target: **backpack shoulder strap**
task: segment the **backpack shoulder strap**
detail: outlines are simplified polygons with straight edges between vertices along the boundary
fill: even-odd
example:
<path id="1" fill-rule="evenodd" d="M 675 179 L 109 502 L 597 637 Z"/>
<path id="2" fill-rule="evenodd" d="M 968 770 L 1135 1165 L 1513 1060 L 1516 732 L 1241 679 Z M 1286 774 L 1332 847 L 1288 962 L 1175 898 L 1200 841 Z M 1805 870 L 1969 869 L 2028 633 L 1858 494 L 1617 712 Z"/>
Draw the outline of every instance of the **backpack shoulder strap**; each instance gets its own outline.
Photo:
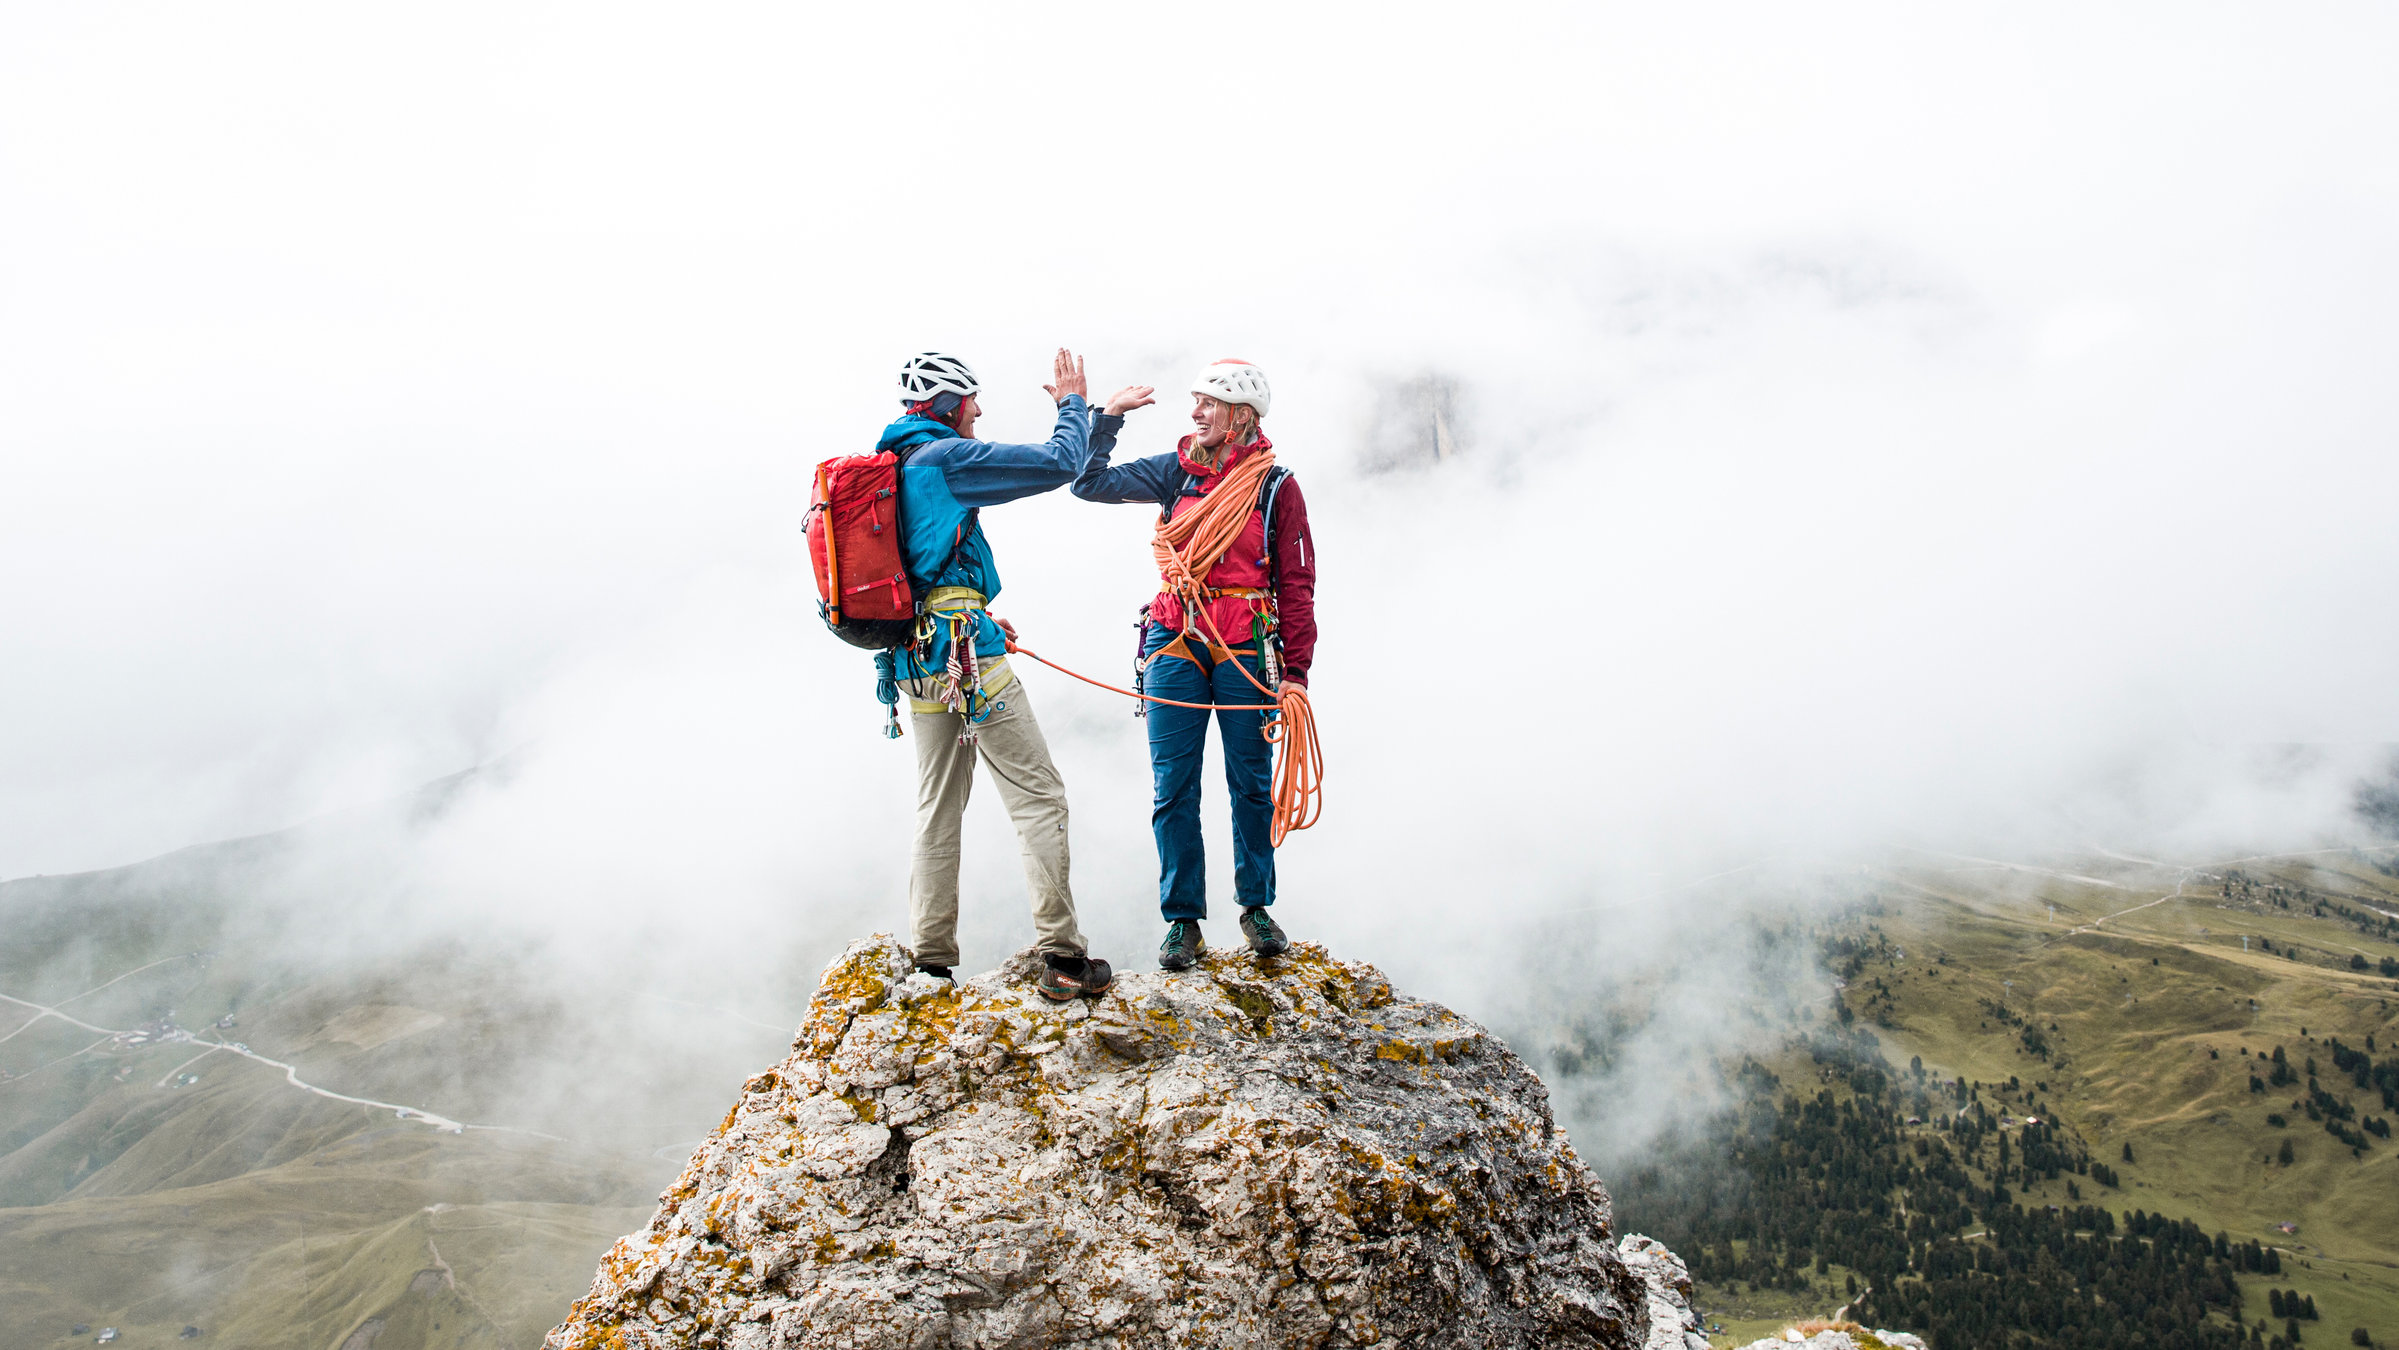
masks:
<path id="1" fill-rule="evenodd" d="M 1183 472 L 1181 484 L 1177 490 L 1162 501 L 1160 523 L 1165 523 L 1171 520 L 1174 507 L 1178 501 L 1185 497 L 1201 495 L 1197 490 L 1198 477 L 1187 470 Z"/>
<path id="2" fill-rule="evenodd" d="M 1264 547 L 1261 563 L 1267 568 L 1270 588 L 1272 583 L 1272 566 L 1274 555 L 1274 503 L 1281 487 L 1291 476 L 1291 470 L 1278 465 L 1267 473 L 1261 485 L 1257 508 L 1262 518 Z"/>

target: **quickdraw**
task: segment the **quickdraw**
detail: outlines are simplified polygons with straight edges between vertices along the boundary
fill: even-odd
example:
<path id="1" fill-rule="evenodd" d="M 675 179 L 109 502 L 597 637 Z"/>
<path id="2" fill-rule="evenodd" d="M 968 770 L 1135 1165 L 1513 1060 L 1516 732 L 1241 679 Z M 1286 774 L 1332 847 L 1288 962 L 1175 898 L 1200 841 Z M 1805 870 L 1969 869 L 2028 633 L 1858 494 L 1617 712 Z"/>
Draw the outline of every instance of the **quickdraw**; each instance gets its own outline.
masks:
<path id="1" fill-rule="evenodd" d="M 978 727 L 994 713 L 1005 710 L 1006 702 L 994 699 L 984 686 L 984 672 L 977 649 L 983 597 L 965 588 L 942 588 L 927 599 L 927 612 L 920 621 L 911 650 L 921 668 L 941 627 L 947 625 L 948 653 L 940 675 L 934 681 L 935 700 L 961 716 L 959 745 L 974 745 L 979 738 Z M 966 602 L 954 608 L 938 608 L 954 601 Z"/>

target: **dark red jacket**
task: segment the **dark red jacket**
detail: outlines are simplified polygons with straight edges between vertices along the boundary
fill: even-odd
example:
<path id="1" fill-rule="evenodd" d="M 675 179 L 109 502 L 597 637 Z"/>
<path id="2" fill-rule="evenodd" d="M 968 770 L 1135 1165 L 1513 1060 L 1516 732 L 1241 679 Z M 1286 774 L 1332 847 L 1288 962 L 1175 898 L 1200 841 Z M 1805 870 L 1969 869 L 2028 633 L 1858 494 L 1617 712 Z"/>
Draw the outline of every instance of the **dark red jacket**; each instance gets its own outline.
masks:
<path id="1" fill-rule="evenodd" d="M 1306 685 L 1317 636 L 1314 603 L 1316 556 L 1304 498 L 1295 476 L 1285 478 L 1274 493 L 1271 577 L 1263 564 L 1266 524 L 1255 509 L 1234 545 L 1201 581 L 1211 587 L 1265 588 L 1274 591 L 1287 677 Z M 1079 498 L 1093 502 L 1167 504 L 1171 516 L 1195 506 L 1245 454 L 1273 447 L 1262 435 L 1255 446 L 1237 447 L 1212 469 L 1195 465 L 1183 456 L 1191 441 L 1186 436 L 1176 451 L 1111 467 L 1109 461 L 1123 418 L 1095 413 L 1089 459 L 1069 489 Z M 1238 597 L 1221 597 L 1210 603 L 1208 616 L 1226 642 L 1244 646 L 1249 632 L 1249 603 Z M 1184 617 L 1179 599 L 1163 591 L 1153 603 L 1152 618 L 1172 631 L 1181 629 Z"/>

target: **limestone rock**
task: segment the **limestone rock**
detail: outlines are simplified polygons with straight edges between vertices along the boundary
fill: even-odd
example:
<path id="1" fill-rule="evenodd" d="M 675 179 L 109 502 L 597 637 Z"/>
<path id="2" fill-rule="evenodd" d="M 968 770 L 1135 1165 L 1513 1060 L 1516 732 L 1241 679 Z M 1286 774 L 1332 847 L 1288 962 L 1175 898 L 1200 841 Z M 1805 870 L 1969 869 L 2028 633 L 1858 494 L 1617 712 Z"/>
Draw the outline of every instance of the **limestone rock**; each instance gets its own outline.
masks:
<path id="1" fill-rule="evenodd" d="M 1656 1274 L 1648 1286 L 1617 1250 L 1608 1196 L 1553 1122 L 1544 1086 L 1500 1040 L 1443 1007 L 1397 994 L 1377 971 L 1303 943 L 1273 962 L 1214 952 L 1193 972 L 1124 974 L 1107 998 L 1053 1006 L 1032 989 L 1033 955 L 955 986 L 913 977 L 910 953 L 882 936 L 855 944 L 829 967 L 787 1061 L 756 1076 L 641 1229 L 610 1249 L 589 1292 L 545 1342 L 553 1350 L 797 1350 L 962 1350 L 966 1347 L 1645 1347 L 1653 1308 L 1688 1309 L 1681 1263 L 1647 1240 L 1634 1258 Z"/>
<path id="2" fill-rule="evenodd" d="M 1642 1350 L 1709 1350 L 1710 1345 L 1691 1306 L 1693 1286 L 1684 1262 L 1663 1244 L 1643 1235 L 1627 1235 L 1618 1246 L 1621 1257 L 1645 1287 L 1649 1329 Z"/>
<path id="3" fill-rule="evenodd" d="M 1822 1330 L 1803 1336 L 1794 1331 L 1752 1342 L 1741 1350 L 1928 1350 L 1926 1343 L 1915 1335 L 1879 1329 L 1869 1332 L 1859 1328 L 1853 1331 Z"/>

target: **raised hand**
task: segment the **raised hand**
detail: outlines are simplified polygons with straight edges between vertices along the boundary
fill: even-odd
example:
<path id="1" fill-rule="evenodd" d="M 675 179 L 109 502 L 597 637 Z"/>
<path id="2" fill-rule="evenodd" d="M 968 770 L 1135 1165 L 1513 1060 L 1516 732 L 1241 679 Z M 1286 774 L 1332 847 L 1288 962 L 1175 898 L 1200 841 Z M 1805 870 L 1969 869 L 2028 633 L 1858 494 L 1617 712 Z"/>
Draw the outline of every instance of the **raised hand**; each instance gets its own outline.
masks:
<path id="1" fill-rule="evenodd" d="M 1054 401 L 1062 403 L 1068 395 L 1079 395 L 1088 399 L 1088 388 L 1082 360 L 1065 348 L 1059 348 L 1054 361 L 1054 383 L 1043 386 Z"/>
<path id="2" fill-rule="evenodd" d="M 1154 405 L 1154 386 L 1128 386 L 1111 395 L 1106 402 L 1103 409 L 1107 414 L 1120 416 L 1132 409 Z"/>

